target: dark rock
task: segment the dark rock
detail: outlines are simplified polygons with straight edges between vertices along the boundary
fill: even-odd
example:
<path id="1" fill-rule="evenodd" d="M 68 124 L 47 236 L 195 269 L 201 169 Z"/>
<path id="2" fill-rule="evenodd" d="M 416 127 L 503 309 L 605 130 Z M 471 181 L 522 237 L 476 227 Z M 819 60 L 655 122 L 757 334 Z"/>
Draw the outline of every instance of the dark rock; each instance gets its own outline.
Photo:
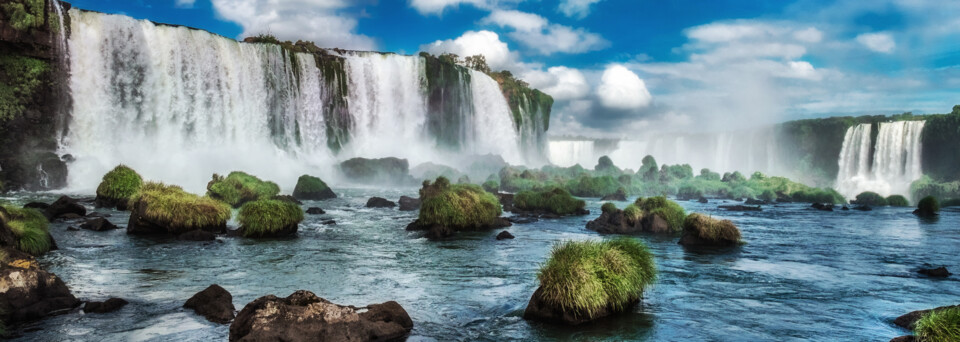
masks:
<path id="1" fill-rule="evenodd" d="M 743 203 L 746 205 L 753 205 L 757 206 L 762 205 L 769 204 L 768 202 L 751 198 L 749 198 Z"/>
<path id="2" fill-rule="evenodd" d="M 180 234 L 177 238 L 178 240 L 189 241 L 211 241 L 216 239 L 216 234 L 208 231 L 200 230 L 193 230 Z"/>
<path id="3" fill-rule="evenodd" d="M 926 310 L 921 310 L 913 311 L 904 315 L 898 317 L 894 320 L 894 324 L 900 327 L 910 330 L 914 330 L 916 322 L 925 315 L 931 311 L 937 311 L 950 308 L 960 307 L 960 305 L 955 305 L 953 306 L 944 306 Z"/>
<path id="4" fill-rule="evenodd" d="M 87 220 L 87 221 L 80 225 L 80 228 L 83 229 L 95 231 L 105 231 L 109 230 L 118 229 L 118 227 L 106 219 L 101 217 L 96 218 Z"/>
<path id="5" fill-rule="evenodd" d="M 73 226 L 68 226 L 67 229 L 69 231 L 78 231 L 81 229 Z"/>
<path id="6" fill-rule="evenodd" d="M 120 309 L 124 306 L 128 304 L 128 301 L 120 298 L 110 298 L 103 302 L 97 302 L 93 301 L 87 302 L 84 306 L 83 311 L 86 313 L 97 313 L 99 314 L 112 312 L 116 311 Z"/>
<path id="7" fill-rule="evenodd" d="M 762 208 L 759 206 L 734 205 L 722 205 L 718 208 L 723 209 L 729 211 L 743 212 L 754 211 L 762 211 Z"/>
<path id="8" fill-rule="evenodd" d="M 496 236 L 496 240 L 514 239 L 515 238 L 512 234 L 507 231 L 502 231 Z"/>
<path id="9" fill-rule="evenodd" d="M 699 196 L 698 202 L 703 204 L 707 204 L 709 202 L 707 198 L 701 196 L 700 198 Z"/>
<path id="10" fill-rule="evenodd" d="M 242 309 L 230 327 L 229 341 L 388 341 L 402 339 L 412 330 L 413 322 L 405 310 L 396 301 L 370 305 L 364 308 L 336 305 L 308 291 L 299 290 L 286 298 L 280 298 L 270 295 L 259 298 L 248 304 Z"/>
<path id="11" fill-rule="evenodd" d="M 618 210 L 611 212 L 603 212 L 597 219 L 590 221 L 586 224 L 586 228 L 602 234 L 618 234 L 663 233 L 672 234 L 666 221 L 661 216 L 656 214 L 650 215 L 645 215 L 636 222 L 632 222 L 625 217 L 623 210 Z"/>
<path id="12" fill-rule="evenodd" d="M 68 214 L 74 214 L 74 217 L 82 217 L 86 215 L 86 209 L 74 199 L 66 196 L 61 196 L 58 200 L 48 206 L 44 211 L 44 215 L 51 221 L 58 218 L 62 218 Z"/>
<path id="13" fill-rule="evenodd" d="M 62 215 L 58 218 L 55 220 L 62 221 L 69 221 L 78 220 L 83 218 L 85 217 L 74 213 L 68 213 Z"/>
<path id="14" fill-rule="evenodd" d="M 514 210 L 513 204 L 514 200 L 514 194 L 506 193 L 501 193 L 496 194 L 500 203 L 501 203 L 504 211 L 509 212 L 513 212 Z"/>
<path id="15" fill-rule="evenodd" d="M 380 197 L 371 197 L 366 204 L 366 208 L 392 208 L 396 206 L 396 203 L 385 199 Z"/>
<path id="16" fill-rule="evenodd" d="M 8 262 L 0 263 L 0 289 L 0 319 L 8 324 L 36 320 L 46 316 L 65 313 L 81 304 L 72 294 L 64 282 L 54 274 L 42 269 L 34 258 L 13 248 L 4 248 Z"/>
<path id="17" fill-rule="evenodd" d="M 863 211 L 871 211 L 873 210 L 872 207 L 871 207 L 867 205 L 859 205 L 853 208 L 854 210 Z"/>
<path id="18" fill-rule="evenodd" d="M 293 203 L 298 205 L 302 205 L 303 203 L 297 198 L 293 196 L 287 195 L 278 195 L 271 197 L 271 199 Z"/>
<path id="19" fill-rule="evenodd" d="M 234 317 L 235 308 L 232 301 L 232 296 L 227 290 L 216 284 L 214 284 L 192 296 L 184 305 L 185 308 L 192 309 L 198 314 L 212 322 L 224 324 L 229 323 Z"/>
<path id="20" fill-rule="evenodd" d="M 115 208 L 120 211 L 126 211 L 128 208 L 128 200 L 124 198 L 119 199 L 111 198 L 103 196 L 98 195 L 94 200 L 94 204 L 96 208 Z"/>
<path id="21" fill-rule="evenodd" d="M 532 296 L 524 312 L 523 317 L 525 319 L 557 324 L 561 324 L 574 326 L 622 312 L 627 312 L 633 309 L 639 302 L 639 298 L 635 299 L 618 309 L 611 306 L 599 310 L 593 315 L 593 319 L 588 319 L 586 314 L 579 314 L 567 311 L 551 305 L 542 298 L 542 288 L 538 288 Z"/>
<path id="22" fill-rule="evenodd" d="M 821 211 L 834 211 L 834 206 L 833 204 L 813 203 L 810 207 Z"/>
<path id="23" fill-rule="evenodd" d="M 47 209 L 50 205 L 46 203 L 40 202 L 31 202 L 24 205 L 23 208 L 28 208 L 37 209 L 42 211 Z"/>
<path id="24" fill-rule="evenodd" d="M 342 172 L 348 179 L 365 184 L 413 185 L 417 183 L 415 179 L 409 174 L 409 165 L 407 159 L 389 158 L 373 159 L 355 158 L 342 162 L 339 166 Z"/>
<path id="25" fill-rule="evenodd" d="M 601 198 L 601 201 L 627 201 L 626 196 L 624 193 L 618 193 L 620 192 L 612 194 L 606 195 Z"/>
<path id="26" fill-rule="evenodd" d="M 337 223 L 336 221 L 331 219 L 332 220 L 326 220 L 321 222 L 322 225 L 336 225 Z"/>
<path id="27" fill-rule="evenodd" d="M 500 217 L 495 220 L 493 224 L 485 226 L 481 226 L 459 227 L 455 229 L 437 224 L 431 225 L 422 225 L 419 219 L 409 224 L 405 229 L 409 231 L 425 231 L 427 232 L 426 236 L 431 239 L 440 239 L 449 237 L 458 231 L 483 231 L 508 227 L 512 225 L 507 219 Z"/>
<path id="28" fill-rule="evenodd" d="M 99 217 L 106 218 L 112 217 L 112 215 L 110 214 L 95 212 L 91 212 L 86 215 L 86 217 L 93 218 Z"/>
<path id="29" fill-rule="evenodd" d="M 848 206 L 844 205 L 841 210 L 845 211 L 849 211 L 851 209 Z"/>
<path id="30" fill-rule="evenodd" d="M 322 208 L 316 207 L 311 207 L 306 210 L 306 214 L 315 215 L 319 215 L 326 214 L 326 213 Z"/>
<path id="31" fill-rule="evenodd" d="M 910 335 L 906 336 L 902 336 L 891 339 L 890 342 L 915 342 L 916 340 L 917 339 L 913 336 Z"/>
<path id="32" fill-rule="evenodd" d="M 929 269 L 922 268 L 918 270 L 918 273 L 930 277 L 949 277 L 951 274 L 946 268 L 941 266 L 941 267 Z"/>
<path id="33" fill-rule="evenodd" d="M 419 198 L 414 198 L 406 196 L 401 196 L 399 200 L 399 211 L 414 211 L 420 209 L 421 202 Z"/>
<path id="34" fill-rule="evenodd" d="M 514 224 L 527 224 L 537 222 L 539 221 L 539 219 L 535 217 L 523 216 L 512 216 L 510 217 L 505 217 L 507 218 L 505 219 Z"/>

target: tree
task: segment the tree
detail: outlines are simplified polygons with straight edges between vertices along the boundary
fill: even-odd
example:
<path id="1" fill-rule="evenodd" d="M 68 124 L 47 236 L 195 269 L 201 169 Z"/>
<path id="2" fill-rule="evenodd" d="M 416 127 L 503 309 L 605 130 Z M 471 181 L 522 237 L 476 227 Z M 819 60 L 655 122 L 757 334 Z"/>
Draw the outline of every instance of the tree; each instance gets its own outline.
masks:
<path id="1" fill-rule="evenodd" d="M 471 68 L 478 71 L 489 74 L 491 71 L 487 63 L 484 55 L 480 54 L 472 56 L 467 56 L 464 61 L 466 67 Z"/>

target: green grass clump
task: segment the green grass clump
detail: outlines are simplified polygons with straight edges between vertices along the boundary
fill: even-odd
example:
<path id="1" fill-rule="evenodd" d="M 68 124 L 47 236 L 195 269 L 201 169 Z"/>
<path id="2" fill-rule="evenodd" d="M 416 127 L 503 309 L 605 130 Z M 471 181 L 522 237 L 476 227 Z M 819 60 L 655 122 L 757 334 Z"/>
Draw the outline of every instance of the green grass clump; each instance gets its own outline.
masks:
<path id="1" fill-rule="evenodd" d="M 760 198 L 762 200 L 768 202 L 774 202 L 777 200 L 777 196 L 775 192 L 773 190 L 767 189 L 761 193 Z"/>
<path id="2" fill-rule="evenodd" d="M 102 181 L 96 191 L 96 196 L 112 199 L 125 201 L 138 192 L 143 183 L 141 176 L 134 170 L 124 165 L 119 165 L 103 176 Z"/>
<path id="3" fill-rule="evenodd" d="M 535 210 L 540 211 L 544 211 L 559 215 L 567 215 L 574 214 L 585 208 L 585 201 L 574 198 L 567 190 L 558 187 L 540 191 L 522 191 L 516 194 L 514 201 L 514 206 L 519 209 L 531 211 Z"/>
<path id="4" fill-rule="evenodd" d="M 921 199 L 918 203 L 918 209 L 920 213 L 925 214 L 934 214 L 940 212 L 940 207 L 938 202 L 936 198 L 932 196 L 928 196 Z"/>
<path id="5" fill-rule="evenodd" d="M 635 205 L 647 215 L 657 214 L 666 221 L 670 230 L 678 232 L 682 229 L 684 220 L 687 216 L 684 209 L 678 204 L 670 200 L 663 196 L 656 196 L 658 197 L 639 198 L 635 201 Z"/>
<path id="6" fill-rule="evenodd" d="M 40 212 L 34 209 L 9 206 L 0 206 L 0 224 L 5 224 L 11 231 L 17 240 L 15 247 L 21 251 L 35 256 L 39 256 L 49 251 L 53 243 L 48 231 L 49 224 L 45 216 Z"/>
<path id="7" fill-rule="evenodd" d="M 643 211 L 635 204 L 631 204 L 624 208 L 624 217 L 627 221 L 631 223 L 635 223 L 639 221 L 643 216 Z"/>
<path id="8" fill-rule="evenodd" d="M 610 202 L 605 202 L 601 207 L 601 211 L 604 213 L 611 213 L 616 212 L 618 208 L 617 207 L 614 203 Z"/>
<path id="9" fill-rule="evenodd" d="M 496 180 L 488 180 L 482 184 L 482 188 L 486 191 L 493 193 L 497 193 L 499 191 L 500 185 Z"/>
<path id="10" fill-rule="evenodd" d="M 656 279 L 656 268 L 653 256 L 642 242 L 629 238 L 620 238 L 603 242 L 587 241 L 575 242 L 571 241 L 563 242 L 554 246 L 550 258 L 540 270 L 538 276 L 541 284 L 542 298 L 545 302 L 577 317 L 591 319 L 608 307 L 616 311 L 625 310 L 642 296 L 642 291 Z"/>
<path id="11" fill-rule="evenodd" d="M 888 197 L 887 196 L 886 201 L 889 206 L 898 207 L 908 207 L 910 206 L 908 201 L 904 196 L 900 195 L 892 195 Z"/>
<path id="12" fill-rule="evenodd" d="M 475 229 L 493 225 L 498 217 L 502 214 L 502 208 L 496 196 L 483 190 L 480 186 L 472 184 L 450 184 L 449 180 L 444 177 L 438 177 L 432 185 L 429 181 L 425 181 L 420 192 L 422 202 L 419 217 L 420 224 L 426 226 L 435 224 L 460 229 Z"/>
<path id="13" fill-rule="evenodd" d="M 960 341 L 960 308 L 954 307 L 929 312 L 919 319 L 916 323 L 914 331 L 918 341 L 927 342 L 953 342 Z"/>
<path id="14" fill-rule="evenodd" d="M 303 221 L 304 217 L 303 210 L 297 205 L 291 202 L 268 199 L 263 199 L 246 203 L 240 208 L 238 215 L 238 220 L 241 225 L 241 234 L 245 237 L 260 237 L 269 236 L 293 225 L 296 225 Z"/>
<path id="15" fill-rule="evenodd" d="M 224 226 L 231 215 L 231 210 L 228 205 L 209 197 L 202 197 L 184 191 L 180 186 L 166 185 L 160 183 L 149 182 L 142 185 L 140 192 L 130 198 L 129 206 L 135 213 L 139 213 L 152 222 L 166 227 L 170 233 L 181 233 L 202 228 Z M 141 204 L 146 208 L 137 208 Z"/>
<path id="16" fill-rule="evenodd" d="M 869 192 L 862 192 L 856 196 L 855 203 L 860 205 L 877 206 L 886 206 L 887 204 L 886 199 L 877 193 L 867 191 Z"/>
<path id="17" fill-rule="evenodd" d="M 571 194 L 582 197 L 601 197 L 615 192 L 621 186 L 618 180 L 610 176 L 592 177 L 584 175 L 577 179 L 573 179 L 567 182 L 566 188 Z"/>
<path id="18" fill-rule="evenodd" d="M 737 227 L 730 221 L 717 219 L 698 213 L 692 213 L 683 221 L 683 228 L 685 232 L 690 232 L 699 237 L 700 239 L 717 242 L 724 241 L 735 242 L 739 242 L 741 238 L 741 233 Z"/>
<path id="19" fill-rule="evenodd" d="M 327 184 L 320 179 L 320 178 L 308 175 L 300 176 L 293 192 L 293 196 L 296 198 L 315 199 L 313 198 L 319 199 L 323 193 L 329 193 L 332 191 Z"/>
<path id="20" fill-rule="evenodd" d="M 240 171 L 233 171 L 225 178 L 215 174 L 212 181 L 207 184 L 208 196 L 222 201 L 236 208 L 247 202 L 263 198 L 269 198 L 278 195 L 280 191 L 279 186 L 275 183 L 262 180 L 256 177 Z"/>

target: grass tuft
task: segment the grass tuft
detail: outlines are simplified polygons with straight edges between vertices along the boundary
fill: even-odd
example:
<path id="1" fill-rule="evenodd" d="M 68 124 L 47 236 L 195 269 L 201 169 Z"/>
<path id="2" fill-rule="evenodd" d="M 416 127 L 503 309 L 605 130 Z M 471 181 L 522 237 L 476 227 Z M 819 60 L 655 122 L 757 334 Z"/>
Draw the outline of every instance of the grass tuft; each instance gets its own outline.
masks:
<path id="1" fill-rule="evenodd" d="M 940 207 L 938 202 L 936 198 L 932 196 L 928 196 L 921 199 L 918 203 L 918 209 L 921 213 L 928 214 L 932 214 L 940 212 Z"/>
<path id="2" fill-rule="evenodd" d="M 678 204 L 670 200 L 663 196 L 656 196 L 658 197 L 638 198 L 634 204 L 645 213 L 643 215 L 650 215 L 654 214 L 658 215 L 666 221 L 670 230 L 676 232 L 681 231 L 685 219 L 687 215 L 684 209 Z"/>
<path id="3" fill-rule="evenodd" d="M 914 332 L 917 337 L 918 341 L 927 342 L 951 342 L 960 341 L 960 308 L 954 307 L 940 310 L 935 310 L 928 313 L 918 320 L 915 327 Z"/>
<path id="4" fill-rule="evenodd" d="M 469 184 L 450 184 L 449 180 L 444 177 L 438 177 L 432 185 L 428 180 L 424 182 L 420 194 L 422 202 L 419 217 L 420 224 L 426 226 L 435 224 L 447 227 L 453 227 L 463 229 L 478 228 L 493 225 L 502 213 L 502 208 L 496 196 L 483 190 L 480 186 Z"/>
<path id="5" fill-rule="evenodd" d="M 303 221 L 304 217 L 303 210 L 297 205 L 291 202 L 268 199 L 263 199 L 246 203 L 240 209 L 238 215 L 238 220 L 241 225 L 241 234 L 245 237 L 260 237 L 269 236 L 291 226 L 296 225 Z"/>
<path id="6" fill-rule="evenodd" d="M 121 164 L 103 176 L 102 181 L 96 191 L 96 196 L 116 200 L 121 200 L 125 201 L 138 192 L 143 183 L 141 176 L 134 170 L 126 166 Z"/>
<path id="7" fill-rule="evenodd" d="M 904 196 L 900 195 L 892 195 L 888 197 L 887 196 L 886 201 L 889 206 L 898 207 L 909 207 L 910 205 L 908 201 Z"/>
<path id="8" fill-rule="evenodd" d="M 887 206 L 887 200 L 883 197 L 877 193 L 866 191 L 868 192 L 863 192 L 857 195 L 855 200 L 855 204 L 873 206 Z"/>
<path id="9" fill-rule="evenodd" d="M 562 188 L 556 187 L 555 188 L 538 191 L 522 191 L 516 194 L 514 201 L 514 206 L 519 209 L 530 211 L 544 211 L 559 215 L 571 215 L 583 210 L 585 206 L 585 201 L 574 198 L 568 191 Z"/>
<path id="10" fill-rule="evenodd" d="M 172 233 L 179 233 L 202 228 L 225 225 L 231 214 L 230 206 L 209 197 L 202 197 L 186 192 L 178 186 L 168 185 L 161 183 L 148 182 L 142 186 L 140 191 L 130 199 L 129 206 L 135 212 L 142 209 L 142 215 L 152 222 L 165 226 Z M 137 208 L 137 205 L 145 205 L 145 208 Z"/>
<path id="11" fill-rule="evenodd" d="M 601 211 L 604 213 L 611 213 L 616 212 L 618 208 L 617 207 L 614 203 L 610 202 L 605 202 L 601 207 Z"/>
<path id="12" fill-rule="evenodd" d="M 642 242 L 629 238 L 620 238 L 601 242 L 591 241 L 565 241 L 554 246 L 550 258 L 540 270 L 538 276 L 541 283 L 543 301 L 577 317 L 592 319 L 599 313 L 608 308 L 618 311 L 624 310 L 641 297 L 644 288 L 652 284 L 656 276 L 656 268 L 653 256 Z"/>
<path id="13" fill-rule="evenodd" d="M 207 184 L 208 196 L 222 201 L 236 208 L 247 202 L 275 196 L 280 192 L 279 186 L 275 183 L 262 180 L 256 177 L 240 171 L 233 171 L 225 178 L 216 174 L 213 175 L 213 180 Z"/>
<path id="14" fill-rule="evenodd" d="M 40 212 L 34 209 L 26 208 L 20 208 L 5 205 L 0 207 L 0 224 L 6 224 L 10 229 L 17 240 L 15 247 L 21 251 L 35 256 L 39 256 L 49 251 L 53 244 L 52 240 L 49 233 L 49 224 L 45 216 Z"/>
<path id="15" fill-rule="evenodd" d="M 684 231 L 688 231 L 693 233 L 701 239 L 716 242 L 722 241 L 739 242 L 741 238 L 741 233 L 737 227 L 729 220 L 722 220 L 713 218 L 709 216 L 697 213 L 692 213 L 684 220 L 683 227 Z"/>

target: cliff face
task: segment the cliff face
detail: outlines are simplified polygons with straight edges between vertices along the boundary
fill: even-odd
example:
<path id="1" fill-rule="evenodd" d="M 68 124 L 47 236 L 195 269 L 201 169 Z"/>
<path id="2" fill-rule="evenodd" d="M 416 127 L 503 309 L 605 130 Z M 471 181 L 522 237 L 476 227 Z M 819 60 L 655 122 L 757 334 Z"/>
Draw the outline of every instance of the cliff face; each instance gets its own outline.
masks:
<path id="1" fill-rule="evenodd" d="M 69 100 L 69 94 L 65 91 L 66 73 L 60 62 L 60 43 L 61 25 L 54 2 L 42 0 L 5 0 L 0 5 L 0 190 L 7 189 L 45 190 L 63 187 L 66 182 L 66 164 L 55 154 L 59 130 L 63 128 L 63 114 Z M 63 3 L 65 13 L 70 4 Z"/>

